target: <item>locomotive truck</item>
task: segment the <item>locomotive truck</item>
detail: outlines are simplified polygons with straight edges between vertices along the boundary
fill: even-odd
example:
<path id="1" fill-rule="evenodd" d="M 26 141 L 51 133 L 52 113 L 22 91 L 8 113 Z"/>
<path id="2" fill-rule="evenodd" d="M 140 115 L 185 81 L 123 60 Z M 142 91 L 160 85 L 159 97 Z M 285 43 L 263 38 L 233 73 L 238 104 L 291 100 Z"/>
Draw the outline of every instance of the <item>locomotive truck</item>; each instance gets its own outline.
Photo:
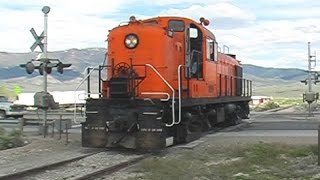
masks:
<path id="1" fill-rule="evenodd" d="M 152 150 L 161 149 L 174 144 L 189 142 L 200 137 L 202 133 L 216 127 L 236 124 L 249 116 L 249 104 L 252 92 L 252 85 L 251 81 L 244 79 L 240 61 L 236 59 L 236 55 L 220 50 L 215 35 L 206 28 L 209 24 L 208 20 L 201 18 L 199 22 L 183 17 L 157 17 L 144 20 L 138 20 L 132 15 L 128 23 L 120 25 L 110 30 L 107 39 L 108 47 L 106 55 L 106 65 L 101 65 L 97 68 L 88 69 L 88 91 L 89 97 L 86 101 L 86 120 L 82 124 L 82 145 L 86 147 L 120 147 L 132 149 Z M 99 98 L 90 98 L 90 72 L 95 69 L 99 71 L 99 81 L 98 86 Z"/>

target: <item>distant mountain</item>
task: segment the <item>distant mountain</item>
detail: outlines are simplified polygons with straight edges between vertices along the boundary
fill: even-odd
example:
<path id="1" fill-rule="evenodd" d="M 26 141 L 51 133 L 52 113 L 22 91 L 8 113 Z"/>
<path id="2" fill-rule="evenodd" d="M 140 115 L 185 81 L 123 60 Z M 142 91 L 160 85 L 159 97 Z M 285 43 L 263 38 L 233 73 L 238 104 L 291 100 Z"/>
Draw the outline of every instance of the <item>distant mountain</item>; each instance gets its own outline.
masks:
<path id="1" fill-rule="evenodd" d="M 72 49 L 64 51 L 49 52 L 48 57 L 61 60 L 64 63 L 71 63 L 72 65 L 70 68 L 66 69 L 62 75 L 58 73 L 54 70 L 52 72 L 52 76 L 63 81 L 66 80 L 71 80 L 76 78 L 80 76 L 87 66 L 96 66 L 102 63 L 104 59 L 105 54 L 105 50 L 101 48 L 92 49 Z M 20 64 L 24 64 L 31 60 L 36 58 L 39 53 L 12 53 L 0 52 L 0 80 L 6 80 L 14 78 L 26 77 L 27 78 L 33 78 L 41 75 L 36 71 L 30 75 L 26 73 L 25 69 L 19 67 Z"/>
<path id="2" fill-rule="evenodd" d="M 262 67 L 254 65 L 248 64 L 244 64 L 243 67 L 243 72 L 247 75 L 255 76 L 256 77 L 266 79 L 279 79 L 289 81 L 299 81 L 305 79 L 307 75 L 307 72 L 303 70 L 295 68 L 272 68 Z"/>
<path id="3" fill-rule="evenodd" d="M 65 69 L 63 74 L 56 72 L 56 69 L 53 69 L 51 74 L 48 77 L 48 90 L 75 90 L 79 85 L 83 77 L 85 68 L 89 66 L 94 67 L 103 63 L 105 56 L 106 49 L 102 48 L 90 48 L 86 49 L 71 49 L 63 51 L 48 52 L 48 57 L 54 59 L 58 59 L 64 63 L 70 63 L 73 65 L 69 68 Z M 38 56 L 39 52 L 23 53 L 14 53 L 0 52 L 0 80 L 1 84 L 5 84 L 9 89 L 17 85 L 23 86 L 23 87 L 27 92 L 34 91 L 38 91 L 43 89 L 43 77 L 39 74 L 38 70 L 31 74 L 27 74 L 25 69 L 20 67 L 19 64 L 24 64 Z"/>
<path id="4" fill-rule="evenodd" d="M 85 68 L 89 66 L 93 67 L 102 64 L 104 61 L 106 50 L 102 48 L 89 48 L 87 49 L 73 49 L 62 51 L 49 52 L 48 57 L 55 59 L 59 59 L 64 63 L 72 63 L 71 67 L 65 70 L 63 74 L 58 74 L 54 68 L 51 75 L 48 78 L 48 90 L 74 90 L 80 86 L 80 83 L 85 73 Z M 35 52 L 29 53 L 14 53 L 0 52 L 0 82 L 11 88 L 17 85 L 23 86 L 26 91 L 38 91 L 43 89 L 43 76 L 40 76 L 37 70 L 31 75 L 27 74 L 24 68 L 20 68 L 18 64 L 24 64 L 32 59 L 35 59 L 39 53 Z M 274 86 L 286 84 L 287 85 L 294 84 L 295 88 L 299 83 L 299 81 L 304 79 L 307 77 L 307 73 L 303 70 L 294 68 L 269 68 L 248 64 L 244 64 L 243 67 L 244 77 L 252 80 L 253 82 L 254 90 L 260 94 L 263 93 L 266 86 L 272 87 L 272 89 L 278 89 Z M 83 84 L 80 89 L 86 89 Z"/>
<path id="5" fill-rule="evenodd" d="M 243 65 L 244 77 L 253 81 L 253 95 L 263 95 L 267 96 L 278 97 L 301 98 L 302 102 L 302 94 L 307 90 L 307 86 L 299 81 L 307 79 L 307 72 L 303 70 L 295 68 L 267 68 L 254 65 L 247 64 Z M 317 85 L 312 85 L 314 91 L 318 91 Z"/>

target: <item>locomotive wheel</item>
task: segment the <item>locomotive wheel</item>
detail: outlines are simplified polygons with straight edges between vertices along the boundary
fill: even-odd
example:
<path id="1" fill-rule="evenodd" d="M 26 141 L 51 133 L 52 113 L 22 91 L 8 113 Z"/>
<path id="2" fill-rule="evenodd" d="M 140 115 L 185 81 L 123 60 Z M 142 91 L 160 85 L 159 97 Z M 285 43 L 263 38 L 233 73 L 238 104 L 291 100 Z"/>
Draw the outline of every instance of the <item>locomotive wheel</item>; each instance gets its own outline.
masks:
<path id="1" fill-rule="evenodd" d="M 239 114 L 235 113 L 233 114 L 228 116 L 227 119 L 227 124 L 230 125 L 235 125 L 240 124 L 241 120 L 241 116 L 240 118 Z"/>
<path id="2" fill-rule="evenodd" d="M 203 126 L 202 121 L 197 117 L 195 117 L 188 120 L 183 123 L 184 134 L 183 141 L 185 142 L 189 142 L 197 139 L 201 137 L 202 130 Z"/>
<path id="3" fill-rule="evenodd" d="M 203 115 L 201 116 L 202 124 L 202 131 L 204 132 L 209 130 L 213 128 L 213 124 L 208 118 L 208 116 Z"/>

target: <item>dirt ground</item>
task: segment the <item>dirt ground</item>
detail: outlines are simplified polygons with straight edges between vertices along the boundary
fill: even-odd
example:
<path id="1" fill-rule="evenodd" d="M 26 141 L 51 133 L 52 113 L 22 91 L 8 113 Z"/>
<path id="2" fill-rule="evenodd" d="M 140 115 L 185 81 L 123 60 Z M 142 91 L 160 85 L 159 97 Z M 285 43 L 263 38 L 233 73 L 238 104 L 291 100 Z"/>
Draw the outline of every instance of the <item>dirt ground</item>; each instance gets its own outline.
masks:
<path id="1" fill-rule="evenodd" d="M 58 161 L 66 158 L 67 157 L 74 157 L 86 153 L 90 153 L 91 149 L 81 147 L 80 134 L 70 134 L 68 144 L 66 142 L 65 135 L 59 140 L 57 135 L 54 137 L 49 136 L 45 137 L 29 133 L 23 135 L 26 146 L 10 149 L 0 151 L 0 178 L 2 174 L 3 175 L 13 173 L 17 171 L 20 171 L 43 165 L 49 163 Z"/>
<path id="2" fill-rule="evenodd" d="M 43 165 L 47 163 L 58 161 L 66 158 L 76 156 L 93 151 L 95 149 L 85 148 L 81 147 L 81 134 L 77 133 L 69 134 L 69 141 L 67 145 L 66 142 L 65 135 L 62 136 L 62 139 L 58 140 L 58 134 L 53 138 L 49 136 L 45 138 L 41 136 L 33 134 L 25 134 L 24 138 L 25 138 L 27 145 L 22 147 L 0 151 L 0 177 L 3 175 L 12 173 L 34 167 Z M 211 134 L 201 138 L 195 144 L 195 148 L 205 148 L 209 146 L 214 147 L 235 147 L 244 144 L 251 144 L 265 142 L 272 142 L 289 144 L 302 145 L 317 144 L 317 137 L 265 137 L 262 136 L 258 137 L 234 136 L 228 136 L 226 131 L 219 133 Z M 134 172 L 134 168 L 128 168 L 128 169 L 115 173 L 113 176 L 105 177 L 105 179 L 112 179 L 116 180 L 120 179 L 128 179 L 137 177 L 137 173 Z M 179 154 L 179 151 L 187 149 L 193 152 L 193 148 L 190 148 L 182 146 L 178 146 L 169 149 L 167 152 L 169 157 L 173 154 Z"/>

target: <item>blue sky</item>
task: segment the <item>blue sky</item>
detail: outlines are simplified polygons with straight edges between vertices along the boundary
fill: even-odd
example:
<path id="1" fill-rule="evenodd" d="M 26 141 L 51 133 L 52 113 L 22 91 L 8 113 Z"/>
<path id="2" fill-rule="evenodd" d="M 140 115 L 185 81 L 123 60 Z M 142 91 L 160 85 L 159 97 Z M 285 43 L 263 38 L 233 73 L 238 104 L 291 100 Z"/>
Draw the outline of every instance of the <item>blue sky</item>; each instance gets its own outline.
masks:
<path id="1" fill-rule="evenodd" d="M 307 65 L 307 41 L 312 42 L 312 50 L 319 54 L 320 44 L 320 2 L 308 0 L 257 0 L 253 1 L 243 0 L 158 0 L 154 2 L 146 0 L 116 0 L 112 1 L 98 0 L 83 1 L 72 0 L 0 0 L 0 51 L 11 52 L 30 52 L 30 47 L 34 40 L 29 31 L 32 26 L 39 35 L 43 29 L 43 14 L 41 10 L 44 5 L 52 7 L 49 16 L 48 47 L 49 51 L 63 50 L 73 48 L 106 47 L 105 41 L 109 30 L 123 22 L 127 21 L 130 15 L 134 15 L 139 19 L 165 15 L 185 16 L 197 20 L 201 17 L 205 17 L 211 21 L 209 28 L 216 36 L 220 46 L 226 45 L 230 47 L 230 52 L 235 54 L 244 63 L 252 64 L 269 67 L 294 67 L 306 69 Z"/>

